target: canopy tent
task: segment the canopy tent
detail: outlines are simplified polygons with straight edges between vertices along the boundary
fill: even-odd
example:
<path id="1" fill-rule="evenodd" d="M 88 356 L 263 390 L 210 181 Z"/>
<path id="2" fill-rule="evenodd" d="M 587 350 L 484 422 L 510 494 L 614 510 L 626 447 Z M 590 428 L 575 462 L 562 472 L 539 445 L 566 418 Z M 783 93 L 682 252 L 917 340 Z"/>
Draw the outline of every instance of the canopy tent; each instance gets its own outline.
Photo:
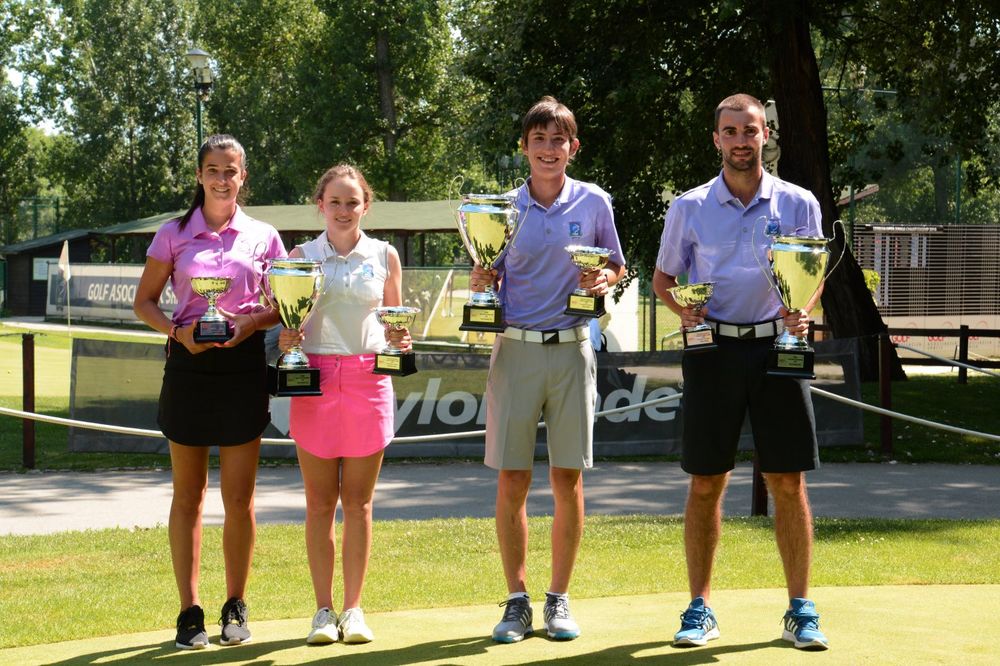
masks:
<path id="1" fill-rule="evenodd" d="M 406 233 L 425 232 L 453 232 L 457 230 L 454 214 L 458 202 L 438 201 L 404 202 L 387 202 L 377 201 L 372 203 L 369 213 L 362 219 L 362 228 L 368 231 Z M 242 209 L 250 216 L 269 223 L 282 233 L 317 233 L 322 227 L 322 220 L 314 204 L 302 205 L 247 206 Z M 136 235 L 153 234 L 163 222 L 180 216 L 185 211 L 173 211 L 97 229 L 96 233 L 112 235 Z"/>
<path id="2" fill-rule="evenodd" d="M 422 263 L 419 247 L 415 252 L 407 239 L 415 237 L 420 247 L 426 233 L 456 233 L 455 212 L 459 203 L 446 201 L 388 202 L 375 201 L 362 221 L 362 229 L 392 242 L 399 252 L 404 266 L 411 265 L 414 260 Z M 295 236 L 317 234 L 323 227 L 323 220 L 314 204 L 296 205 L 245 206 L 243 210 L 250 216 L 272 224 L 283 237 L 287 246 Z M 132 247 L 132 254 L 138 246 L 142 251 L 149 242 L 138 242 L 141 237 L 151 237 L 163 223 L 184 214 L 182 209 L 92 230 L 110 241 L 111 262 L 117 261 L 120 253 L 114 239 L 136 239 L 136 243 L 125 243 L 126 247 Z M 141 257 L 133 260 L 141 262 Z M 125 256 L 130 254 L 126 249 Z"/>

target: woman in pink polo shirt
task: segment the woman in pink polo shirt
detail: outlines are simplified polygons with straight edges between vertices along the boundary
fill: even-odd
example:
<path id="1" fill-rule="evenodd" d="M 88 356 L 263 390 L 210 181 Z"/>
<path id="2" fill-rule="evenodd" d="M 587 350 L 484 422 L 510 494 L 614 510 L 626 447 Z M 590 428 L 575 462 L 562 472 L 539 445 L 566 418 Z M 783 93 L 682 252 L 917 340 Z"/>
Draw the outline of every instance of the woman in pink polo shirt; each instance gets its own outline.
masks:
<path id="1" fill-rule="evenodd" d="M 373 307 L 401 305 L 401 261 L 391 244 L 368 237 L 360 228 L 360 223 L 374 196 L 362 173 L 350 165 L 338 165 L 328 170 L 319 180 L 314 196 L 327 229 L 315 239 L 293 249 L 289 255 L 323 262 L 325 287 L 302 333 L 284 328 L 278 341 L 282 351 L 301 340 L 312 366 L 320 369 L 321 396 L 291 398 L 290 433 L 296 444 L 306 495 L 306 543 L 317 608 L 306 643 L 317 644 L 336 642 L 361 643 L 374 639 L 359 605 L 371 546 L 372 500 L 384 450 L 394 435 L 394 398 L 390 376 L 373 374 L 375 353 L 385 346 L 385 332 L 375 319 Z M 343 610 L 339 617 L 333 610 L 332 591 L 335 554 L 334 516 L 339 497 L 343 512 Z M 411 346 L 408 330 L 392 332 L 393 343 L 406 350 Z"/>
<path id="2" fill-rule="evenodd" d="M 261 436 L 269 420 L 264 343 L 264 331 L 278 322 L 278 314 L 260 304 L 260 284 L 265 261 L 286 256 L 282 242 L 274 227 L 245 215 L 236 201 L 247 175 L 245 151 L 238 141 L 229 135 L 211 135 L 200 148 L 196 173 L 198 184 L 193 204 L 183 216 L 163 224 L 152 241 L 134 303 L 135 313 L 149 326 L 168 335 L 163 383 L 159 403 L 158 424 L 169 442 L 174 490 L 168 528 L 174 572 L 180 598 L 176 646 L 183 649 L 205 648 L 208 642 L 198 591 L 203 511 L 210 446 L 219 446 L 221 488 L 225 514 L 223 541 L 228 599 L 221 609 L 221 644 L 238 645 L 250 640 L 244 596 L 255 538 L 254 491 Z M 195 342 L 196 322 L 207 310 L 207 301 L 192 290 L 191 277 L 230 277 L 229 289 L 216 301 L 233 337 L 224 342 Z M 171 320 L 159 307 L 160 295 L 169 279 L 178 301 Z"/>

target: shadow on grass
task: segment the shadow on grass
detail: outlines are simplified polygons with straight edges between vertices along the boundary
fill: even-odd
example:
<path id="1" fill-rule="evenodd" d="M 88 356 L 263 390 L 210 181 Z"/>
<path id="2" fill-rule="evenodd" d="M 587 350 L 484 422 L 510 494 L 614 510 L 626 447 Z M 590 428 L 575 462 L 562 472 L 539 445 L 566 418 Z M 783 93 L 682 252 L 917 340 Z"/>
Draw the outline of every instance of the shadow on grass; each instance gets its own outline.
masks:
<path id="1" fill-rule="evenodd" d="M 49 663 L 55 666 L 85 665 L 103 663 L 138 663 L 156 661 L 167 658 L 194 661 L 200 664 L 252 663 L 259 664 L 292 663 L 308 664 L 332 661 L 350 666 L 391 666 L 445 660 L 455 660 L 486 655 L 489 647 L 518 652 L 518 646 L 500 646 L 488 638 L 476 636 L 422 643 L 400 648 L 380 650 L 371 646 L 351 646 L 340 644 L 321 646 L 305 646 L 301 638 L 255 643 L 229 648 L 213 646 L 205 650 L 183 652 L 175 648 L 172 641 L 93 652 Z M 711 645 L 701 648 L 673 649 L 666 655 L 660 651 L 671 644 L 666 640 L 615 646 L 592 652 L 560 658 L 552 652 L 536 663 L 556 663 L 567 666 L 598 664 L 619 664 L 652 662 L 684 665 L 716 662 L 719 656 L 789 645 L 776 639 L 771 641 L 736 645 Z M 296 648 L 301 649 L 296 655 L 286 655 L 288 659 L 268 659 L 269 654 Z M 536 634 L 526 640 L 555 642 Z M 656 649 L 656 654 L 642 655 L 638 653 Z M 494 649 L 494 658 L 499 656 Z"/>
<path id="2" fill-rule="evenodd" d="M 718 662 L 718 656 L 736 654 L 769 648 L 786 646 L 793 650 L 790 644 L 777 638 L 770 641 L 744 644 L 710 644 L 704 647 L 672 648 L 665 654 L 660 650 L 671 645 L 670 641 L 651 642 L 616 646 L 585 654 L 562 658 L 545 657 L 544 663 L 556 663 L 562 666 L 589 666 L 596 664 L 664 663 L 681 666 Z M 645 650 L 658 650 L 655 654 L 642 655 L 636 654 Z"/>

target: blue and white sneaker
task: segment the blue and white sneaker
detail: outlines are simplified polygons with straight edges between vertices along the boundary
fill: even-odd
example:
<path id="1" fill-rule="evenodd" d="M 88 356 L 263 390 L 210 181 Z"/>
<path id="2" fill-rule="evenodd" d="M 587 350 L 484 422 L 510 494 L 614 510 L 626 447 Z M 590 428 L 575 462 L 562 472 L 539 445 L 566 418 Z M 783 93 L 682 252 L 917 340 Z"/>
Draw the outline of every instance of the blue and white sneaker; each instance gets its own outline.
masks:
<path id="1" fill-rule="evenodd" d="M 682 623 L 681 628 L 674 636 L 673 646 L 704 646 L 709 641 L 719 638 L 720 633 L 716 619 L 712 610 L 704 604 L 704 597 L 696 597 L 680 617 Z"/>
<path id="2" fill-rule="evenodd" d="M 551 638 L 557 640 L 572 640 L 580 636 L 580 628 L 573 618 L 569 610 L 568 599 L 567 595 L 557 595 L 546 593 L 546 600 L 543 612 L 547 634 Z"/>
<path id="3" fill-rule="evenodd" d="M 505 608 L 504 615 L 500 623 L 495 626 L 492 635 L 494 641 L 502 643 L 511 643 L 520 642 L 527 635 L 533 634 L 532 621 L 533 617 L 529 596 L 518 596 L 500 603 L 499 605 Z"/>
<path id="4" fill-rule="evenodd" d="M 783 618 L 784 628 L 782 638 L 793 643 L 795 648 L 809 650 L 825 650 L 829 648 L 828 640 L 819 629 L 819 616 L 812 601 L 802 598 L 793 598 L 790 603 L 791 607 L 785 614 Z"/>

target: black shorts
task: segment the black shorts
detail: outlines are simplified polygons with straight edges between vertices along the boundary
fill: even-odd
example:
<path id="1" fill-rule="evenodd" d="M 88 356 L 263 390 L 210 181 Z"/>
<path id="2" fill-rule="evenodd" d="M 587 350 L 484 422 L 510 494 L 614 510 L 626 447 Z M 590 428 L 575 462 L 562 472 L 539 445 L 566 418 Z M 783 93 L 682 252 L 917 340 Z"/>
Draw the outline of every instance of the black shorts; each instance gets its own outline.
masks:
<path id="1" fill-rule="evenodd" d="M 266 369 L 263 332 L 258 331 L 233 348 L 214 348 L 193 356 L 181 343 L 168 339 L 165 349 L 167 355 L 159 403 L 158 424 L 165 436 L 175 443 L 192 446 L 232 446 L 246 443 L 260 437 L 270 420 L 268 396 L 266 388 Z"/>
<path id="2" fill-rule="evenodd" d="M 718 347 L 714 350 L 684 353 L 682 364 L 684 381 L 682 403 L 683 424 L 682 467 L 689 474 L 706 475 L 723 474 L 733 469 L 742 425 L 748 411 L 761 472 L 798 472 L 819 468 L 819 460 L 814 415 L 808 381 L 767 375 L 765 366 L 774 341 L 766 338 L 749 341 L 738 340 L 717 336 Z"/>

